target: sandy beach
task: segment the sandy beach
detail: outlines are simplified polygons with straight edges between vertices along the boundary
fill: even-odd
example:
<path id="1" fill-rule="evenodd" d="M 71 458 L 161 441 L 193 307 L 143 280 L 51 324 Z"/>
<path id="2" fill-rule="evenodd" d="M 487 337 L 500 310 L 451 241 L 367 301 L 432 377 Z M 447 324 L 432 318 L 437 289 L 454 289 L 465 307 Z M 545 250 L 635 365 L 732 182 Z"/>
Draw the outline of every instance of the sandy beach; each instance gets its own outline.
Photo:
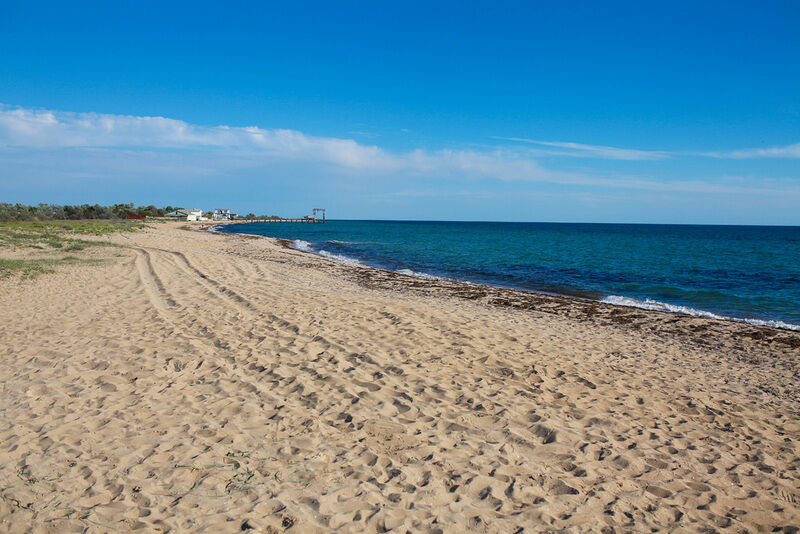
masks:
<path id="1" fill-rule="evenodd" d="M 289 249 L 278 240 L 206 232 L 201 225 L 170 223 L 110 238 L 124 247 L 98 264 L 68 266 L 30 280 L 0 279 L 0 532 L 239 532 L 577 532 L 672 531 L 795 532 L 800 524 L 800 333 L 796 332 L 408 276 L 344 264 Z"/>

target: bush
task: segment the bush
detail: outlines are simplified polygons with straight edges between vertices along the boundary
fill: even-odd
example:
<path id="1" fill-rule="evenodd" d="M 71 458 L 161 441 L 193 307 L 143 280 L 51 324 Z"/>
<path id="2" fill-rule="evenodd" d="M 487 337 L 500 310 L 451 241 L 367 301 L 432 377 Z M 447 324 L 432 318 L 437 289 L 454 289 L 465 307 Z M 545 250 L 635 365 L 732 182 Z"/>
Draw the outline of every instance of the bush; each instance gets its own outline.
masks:
<path id="1" fill-rule="evenodd" d="M 35 206 L 31 206 L 20 204 L 0 203 L 0 222 L 25 221 L 74 220 L 101 219 L 107 220 L 116 219 L 126 219 L 129 214 L 139 214 L 152 217 L 160 217 L 174 209 L 171 205 L 163 208 L 157 208 L 153 205 L 136 207 L 133 203 L 115 204 L 111 206 L 91 205 L 87 204 L 79 205 L 58 205 L 41 203 Z"/>

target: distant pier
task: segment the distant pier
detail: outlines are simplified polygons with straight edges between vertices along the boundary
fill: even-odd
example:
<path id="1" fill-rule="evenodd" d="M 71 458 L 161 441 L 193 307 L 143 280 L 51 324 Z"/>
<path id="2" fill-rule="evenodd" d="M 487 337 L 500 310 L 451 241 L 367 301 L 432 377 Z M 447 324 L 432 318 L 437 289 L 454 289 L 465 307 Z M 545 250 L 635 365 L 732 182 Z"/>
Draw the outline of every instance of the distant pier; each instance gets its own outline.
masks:
<path id="1" fill-rule="evenodd" d="M 315 219 L 311 217 L 306 217 L 302 218 L 279 218 L 257 219 L 248 220 L 254 222 L 277 223 L 290 223 L 294 222 L 316 224 L 322 224 L 326 221 L 319 219 Z"/>
<path id="2" fill-rule="evenodd" d="M 297 223 L 322 224 L 326 223 L 326 214 L 324 208 L 314 208 L 312 211 L 313 215 L 300 218 L 291 218 L 273 217 L 262 219 L 249 220 L 247 221 L 260 222 L 289 223 Z"/>

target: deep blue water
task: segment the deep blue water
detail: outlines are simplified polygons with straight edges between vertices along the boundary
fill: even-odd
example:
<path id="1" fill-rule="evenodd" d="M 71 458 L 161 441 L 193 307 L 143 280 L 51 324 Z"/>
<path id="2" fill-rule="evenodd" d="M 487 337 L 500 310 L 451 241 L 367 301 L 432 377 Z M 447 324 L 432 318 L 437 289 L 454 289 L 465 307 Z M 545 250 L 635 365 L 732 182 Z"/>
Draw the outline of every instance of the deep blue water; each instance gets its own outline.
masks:
<path id="1" fill-rule="evenodd" d="M 296 240 L 296 248 L 339 259 L 424 276 L 440 276 L 505 287 L 583 297 L 617 303 L 703 315 L 714 315 L 797 328 L 800 323 L 800 227 L 526 223 L 383 221 L 329 221 L 325 224 L 287 223 L 252 223 L 221 226 L 219 231 L 246 233 Z"/>

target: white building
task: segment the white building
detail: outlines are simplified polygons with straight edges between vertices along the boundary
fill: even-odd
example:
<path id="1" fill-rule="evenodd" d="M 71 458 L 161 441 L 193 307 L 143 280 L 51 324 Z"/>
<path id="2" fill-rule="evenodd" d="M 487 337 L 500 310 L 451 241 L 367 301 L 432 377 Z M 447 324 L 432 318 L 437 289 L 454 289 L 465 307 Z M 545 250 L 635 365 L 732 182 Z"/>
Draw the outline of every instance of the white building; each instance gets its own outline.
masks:
<path id="1" fill-rule="evenodd" d="M 190 210 L 185 210 L 187 214 L 187 221 L 200 221 L 209 220 L 203 216 L 203 211 L 200 209 L 194 209 Z"/>
<path id="2" fill-rule="evenodd" d="M 231 213 L 230 209 L 215 209 L 213 213 L 213 220 L 229 220 L 233 218 L 233 214 Z"/>

